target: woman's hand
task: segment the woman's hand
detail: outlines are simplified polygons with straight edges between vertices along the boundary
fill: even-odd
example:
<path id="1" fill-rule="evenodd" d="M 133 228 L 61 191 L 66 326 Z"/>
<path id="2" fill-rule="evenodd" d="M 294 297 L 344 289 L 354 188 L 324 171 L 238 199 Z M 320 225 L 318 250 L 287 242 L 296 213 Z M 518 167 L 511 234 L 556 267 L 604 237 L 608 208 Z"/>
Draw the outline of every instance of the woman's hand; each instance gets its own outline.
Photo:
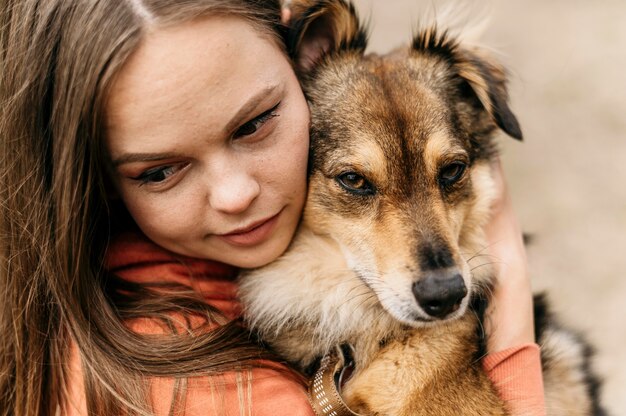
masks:
<path id="1" fill-rule="evenodd" d="M 288 25 L 290 21 L 291 15 L 291 9 L 286 5 L 285 4 L 281 10 L 281 19 L 283 24 Z"/>
<path id="2" fill-rule="evenodd" d="M 497 277 L 492 298 L 486 313 L 485 322 L 485 328 L 487 335 L 487 348 L 489 353 L 499 352 L 511 347 L 534 342 L 533 306 L 531 286 L 528 274 L 527 259 L 521 231 L 513 209 L 501 166 L 499 160 L 492 166 L 497 188 L 497 197 L 492 208 L 492 217 L 486 228 L 489 247 L 489 253 L 493 260 Z"/>

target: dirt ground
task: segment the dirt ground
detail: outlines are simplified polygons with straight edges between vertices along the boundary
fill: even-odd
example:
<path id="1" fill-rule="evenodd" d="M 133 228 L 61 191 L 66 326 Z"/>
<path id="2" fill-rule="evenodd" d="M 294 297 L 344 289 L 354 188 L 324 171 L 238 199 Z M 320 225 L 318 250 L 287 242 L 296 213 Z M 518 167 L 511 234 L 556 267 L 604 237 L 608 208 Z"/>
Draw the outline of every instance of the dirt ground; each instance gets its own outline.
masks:
<path id="1" fill-rule="evenodd" d="M 604 379 L 603 400 L 612 415 L 626 415 L 626 314 L 620 309 L 626 302 L 626 279 L 620 277 L 626 270 L 626 69 L 626 0 L 587 1 L 583 0 L 496 0 L 489 2 L 472 1 L 482 10 L 487 2 L 492 16 L 480 42 L 495 50 L 511 71 L 510 87 L 512 106 L 523 127 L 525 141 L 521 145 L 503 137 L 503 161 L 519 217 L 525 231 L 534 235 L 534 241 L 528 249 L 534 289 L 548 291 L 557 311 L 566 323 L 582 331 L 592 340 L 597 350 L 596 369 Z M 443 2 L 434 0 L 355 0 L 361 15 L 371 17 L 371 50 L 382 52 L 407 41 L 424 13 L 441 9 Z M 454 5 L 465 5 L 469 1 L 455 1 Z"/>

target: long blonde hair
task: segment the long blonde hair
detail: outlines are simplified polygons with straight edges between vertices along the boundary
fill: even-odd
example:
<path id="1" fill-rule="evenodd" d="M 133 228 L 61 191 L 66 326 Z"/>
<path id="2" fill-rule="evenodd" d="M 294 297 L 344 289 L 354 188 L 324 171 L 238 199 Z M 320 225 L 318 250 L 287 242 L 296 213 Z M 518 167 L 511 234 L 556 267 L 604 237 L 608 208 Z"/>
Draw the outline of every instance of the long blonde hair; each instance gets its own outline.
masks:
<path id="1" fill-rule="evenodd" d="M 193 337 L 174 334 L 155 337 L 135 335 L 123 324 L 126 318 L 141 316 L 167 319 L 174 313 L 195 313 L 212 319 L 216 312 L 193 296 L 176 291 L 155 290 L 129 284 L 120 295 L 114 278 L 103 271 L 103 260 L 113 225 L 111 211 L 106 195 L 102 115 L 108 87 L 117 71 L 136 47 L 148 26 L 180 23 L 202 15 L 220 13 L 240 16 L 281 43 L 280 0 L 3 0 L 0 19 L 0 415 L 30 415 L 53 414 L 62 409 L 66 393 L 68 350 L 71 345 L 77 346 L 81 361 L 89 414 L 149 414 L 151 408 L 146 402 L 146 376 L 171 376 L 178 378 L 201 374 L 215 374 L 238 367 L 264 355 L 238 323 L 232 323 L 214 331 L 200 331 Z"/>

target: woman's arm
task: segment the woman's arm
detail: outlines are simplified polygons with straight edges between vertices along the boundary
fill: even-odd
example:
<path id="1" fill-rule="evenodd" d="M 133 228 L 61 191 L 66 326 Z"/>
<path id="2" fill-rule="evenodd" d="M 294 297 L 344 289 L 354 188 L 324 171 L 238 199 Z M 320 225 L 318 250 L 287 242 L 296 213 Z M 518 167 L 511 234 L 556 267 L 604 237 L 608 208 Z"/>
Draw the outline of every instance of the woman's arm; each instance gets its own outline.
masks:
<path id="1" fill-rule="evenodd" d="M 515 214 L 513 210 L 512 203 L 504 178 L 504 174 L 498 160 L 493 167 L 498 197 L 492 207 L 493 215 L 491 220 L 486 229 L 489 246 L 489 253 L 493 259 L 497 280 L 493 295 L 493 300 L 486 311 L 485 328 L 488 336 L 488 352 L 497 352 L 523 344 L 535 342 L 534 335 L 533 306 L 531 286 L 527 268 L 527 259 L 521 231 Z"/>
<path id="2" fill-rule="evenodd" d="M 488 355 L 483 361 L 483 365 L 514 416 L 518 415 L 545 416 L 543 384 L 539 348 L 535 343 L 534 332 L 532 291 L 528 273 L 526 253 L 519 225 L 514 212 L 500 163 L 496 161 L 493 167 L 498 196 L 493 206 L 493 216 L 486 230 L 489 243 L 489 253 L 493 258 L 497 279 L 492 299 L 485 316 L 485 329 L 488 336 L 487 343 Z"/>

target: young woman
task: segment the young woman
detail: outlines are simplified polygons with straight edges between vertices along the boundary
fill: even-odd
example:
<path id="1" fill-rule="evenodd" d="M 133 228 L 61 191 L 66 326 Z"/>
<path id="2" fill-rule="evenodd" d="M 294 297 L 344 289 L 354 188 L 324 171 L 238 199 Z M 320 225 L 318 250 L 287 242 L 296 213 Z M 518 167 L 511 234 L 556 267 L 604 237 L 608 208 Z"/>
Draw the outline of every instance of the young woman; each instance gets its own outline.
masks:
<path id="1" fill-rule="evenodd" d="M 283 47 L 279 0 L 135 0 L 111 1 L 48 0 L 6 0 L 1 9 L 0 144 L 0 294 L 0 415 L 173 414 L 313 414 L 306 400 L 302 380 L 257 347 L 236 319 L 240 309 L 234 296 L 237 268 L 262 266 L 277 258 L 286 248 L 295 231 L 305 199 L 309 111 Z M 523 247 L 504 187 L 490 229 L 494 252 L 505 264 L 487 325 L 491 335 L 486 365 L 509 404 L 542 414 L 541 374 L 532 332 L 532 313 Z M 530 388 L 517 380 L 536 380 Z"/>

